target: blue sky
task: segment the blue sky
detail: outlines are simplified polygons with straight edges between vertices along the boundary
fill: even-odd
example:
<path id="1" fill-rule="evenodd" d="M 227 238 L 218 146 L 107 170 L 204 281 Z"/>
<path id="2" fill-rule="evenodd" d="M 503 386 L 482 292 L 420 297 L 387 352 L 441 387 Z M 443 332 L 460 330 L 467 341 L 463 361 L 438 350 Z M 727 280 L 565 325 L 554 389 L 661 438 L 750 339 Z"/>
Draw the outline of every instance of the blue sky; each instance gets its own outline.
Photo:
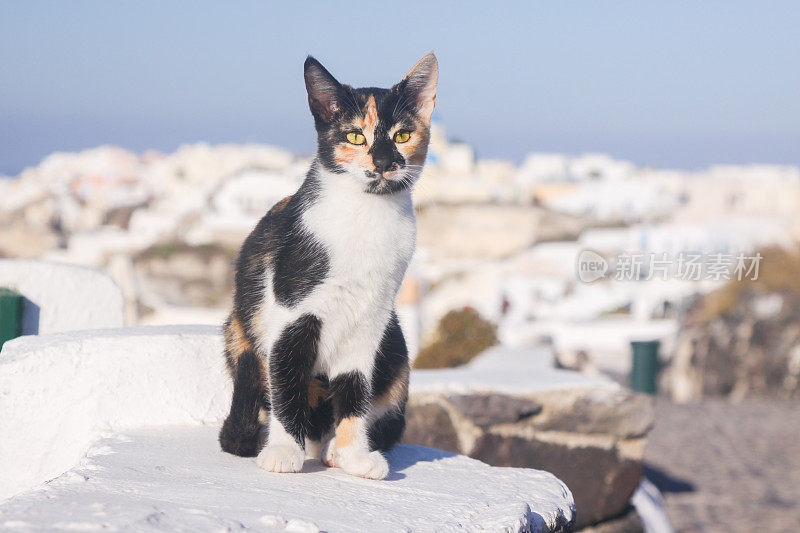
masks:
<path id="1" fill-rule="evenodd" d="M 170 151 L 185 142 L 267 142 L 308 154 L 314 151 L 314 133 L 302 81 L 302 62 L 309 52 L 322 61 L 339 80 L 354 85 L 390 86 L 424 54 L 434 49 L 440 61 L 439 113 L 451 137 L 471 142 L 481 156 L 520 159 L 530 151 L 586 152 L 601 151 L 645 165 L 693 169 L 715 163 L 771 162 L 800 164 L 800 2 L 491 2 L 350 2 L 323 3 L 211 2 L 0 1 L 0 171 L 12 175 L 54 150 L 77 150 L 102 144 L 115 144 L 136 150 L 152 148 Z"/>

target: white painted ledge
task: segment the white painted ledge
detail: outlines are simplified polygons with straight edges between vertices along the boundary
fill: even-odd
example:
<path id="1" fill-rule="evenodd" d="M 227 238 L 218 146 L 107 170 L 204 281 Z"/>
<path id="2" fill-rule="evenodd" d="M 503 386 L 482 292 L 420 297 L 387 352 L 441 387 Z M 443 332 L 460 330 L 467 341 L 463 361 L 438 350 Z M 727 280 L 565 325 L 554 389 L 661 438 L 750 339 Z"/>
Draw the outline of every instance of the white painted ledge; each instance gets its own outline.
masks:
<path id="1" fill-rule="evenodd" d="M 353 477 L 309 459 L 299 474 L 274 474 L 259 469 L 254 461 L 220 453 L 214 427 L 151 428 L 114 436 L 98 441 L 79 465 L 50 483 L 0 505 L 0 528 L 15 526 L 36 531 L 62 529 L 225 531 L 231 530 L 329 532 L 354 531 L 555 531 L 573 517 L 571 494 L 563 483 L 550 474 L 536 470 L 492 467 L 467 457 L 416 446 L 398 446 L 388 456 L 392 472 L 387 480 L 377 481 Z"/>
<path id="2" fill-rule="evenodd" d="M 166 326 L 83 331 L 24 337 L 7 342 L 0 353 L 0 500 L 59 475 L 76 464 L 91 443 L 104 432 L 156 425 L 215 423 L 226 415 L 230 400 L 231 382 L 224 368 L 221 336 L 218 328 L 203 326 Z"/>
<path id="3" fill-rule="evenodd" d="M 216 441 L 218 424 L 228 411 L 231 387 L 222 356 L 222 341 L 219 328 L 203 326 L 164 326 L 72 332 L 21 338 L 6 343 L 0 356 L 0 499 L 10 498 L 0 504 L 0 529 L 19 527 L 25 530 L 108 528 L 215 530 L 245 526 L 260 530 L 320 531 L 395 530 L 433 531 L 467 529 L 552 531 L 572 521 L 575 506 L 569 489 L 551 474 L 537 470 L 493 467 L 466 457 L 415 446 L 400 446 L 389 455 L 391 474 L 386 481 L 363 480 L 308 460 L 304 474 L 272 474 L 258 469 L 253 460 L 222 454 Z"/>

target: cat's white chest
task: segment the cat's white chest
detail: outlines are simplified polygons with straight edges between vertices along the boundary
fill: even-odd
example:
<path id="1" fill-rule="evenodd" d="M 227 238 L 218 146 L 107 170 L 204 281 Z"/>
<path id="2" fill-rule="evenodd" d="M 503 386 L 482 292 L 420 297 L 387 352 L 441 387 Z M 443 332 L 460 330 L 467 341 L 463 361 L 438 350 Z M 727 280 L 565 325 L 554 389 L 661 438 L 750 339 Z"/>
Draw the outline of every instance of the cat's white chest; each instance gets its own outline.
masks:
<path id="1" fill-rule="evenodd" d="M 304 226 L 325 249 L 328 257 L 328 271 L 324 279 L 301 304 L 303 313 L 312 313 L 322 321 L 318 366 L 320 371 L 335 374 L 349 368 L 369 368 L 394 306 L 394 300 L 414 250 L 416 235 L 416 227 L 409 193 L 385 197 L 356 192 L 335 191 L 322 196 L 304 212 L 302 221 Z"/>
<path id="2" fill-rule="evenodd" d="M 303 224 L 325 246 L 329 260 L 329 271 L 326 281 L 330 284 L 338 285 L 344 290 L 365 290 L 362 296 L 369 297 L 371 292 L 396 291 L 401 281 L 413 253 L 416 239 L 416 228 L 410 196 L 383 197 L 364 193 L 347 195 L 334 193 L 324 196 L 303 215 Z"/>

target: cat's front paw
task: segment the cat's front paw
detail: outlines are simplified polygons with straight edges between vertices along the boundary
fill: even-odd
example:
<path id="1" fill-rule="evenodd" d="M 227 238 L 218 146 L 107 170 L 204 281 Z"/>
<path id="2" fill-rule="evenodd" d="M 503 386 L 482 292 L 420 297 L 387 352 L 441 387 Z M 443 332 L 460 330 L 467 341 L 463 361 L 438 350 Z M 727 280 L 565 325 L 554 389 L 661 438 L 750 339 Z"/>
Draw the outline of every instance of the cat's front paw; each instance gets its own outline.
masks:
<path id="1" fill-rule="evenodd" d="M 283 445 L 267 445 L 260 452 L 256 460 L 257 465 L 263 469 L 272 472 L 299 472 L 302 468 L 305 459 L 305 455 L 302 449 Z"/>
<path id="2" fill-rule="evenodd" d="M 334 467 L 336 466 L 335 462 L 336 448 L 334 439 L 330 439 L 322 448 L 320 459 L 323 463 L 330 467 Z"/>
<path id="3" fill-rule="evenodd" d="M 344 448 L 336 449 L 335 454 L 335 465 L 349 474 L 370 479 L 374 479 L 378 480 L 383 479 L 389 474 L 389 468 L 388 463 L 384 456 L 378 451 L 368 452 L 356 449 L 352 445 Z"/>

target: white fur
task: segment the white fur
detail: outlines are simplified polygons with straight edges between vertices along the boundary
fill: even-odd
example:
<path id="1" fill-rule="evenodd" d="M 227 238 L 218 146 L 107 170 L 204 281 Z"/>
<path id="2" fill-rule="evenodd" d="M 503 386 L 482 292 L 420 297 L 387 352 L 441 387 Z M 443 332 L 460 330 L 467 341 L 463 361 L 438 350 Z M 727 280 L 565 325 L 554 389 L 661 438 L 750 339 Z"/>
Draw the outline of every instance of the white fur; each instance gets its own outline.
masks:
<path id="1" fill-rule="evenodd" d="M 335 458 L 336 452 L 335 439 L 332 438 L 322 443 L 320 457 L 321 461 L 327 465 L 332 467 L 335 466 Z"/>
<path id="2" fill-rule="evenodd" d="M 345 448 L 337 449 L 334 464 L 336 467 L 340 468 L 349 474 L 370 479 L 383 479 L 388 475 L 389 471 L 388 460 L 378 451 L 366 451 L 355 446 L 350 446 Z"/>
<path id="3" fill-rule="evenodd" d="M 293 308 L 284 307 L 275 301 L 272 289 L 272 272 L 266 272 L 266 291 L 263 320 L 262 353 L 270 353 L 272 346 L 286 326 L 304 314 L 313 314 L 322 321 L 322 326 L 316 370 L 332 379 L 341 374 L 355 370 L 360 371 L 369 379 L 372 374 L 374 357 L 394 306 L 394 300 L 414 251 L 416 236 L 416 227 L 410 191 L 406 190 L 390 195 L 377 195 L 364 192 L 362 183 L 354 176 L 320 171 L 321 192 L 319 198 L 303 215 L 302 222 L 308 231 L 325 246 L 330 260 L 328 276 L 306 298 Z M 373 478 L 383 478 L 389 470 L 380 453 L 370 455 L 366 435 L 369 416 L 358 424 L 359 429 L 355 445 L 334 452 L 336 465 L 353 474 Z M 302 452 L 298 444 L 285 432 L 276 418 L 271 416 L 268 443 L 259 456 L 259 465 L 266 469 L 285 468 L 285 461 L 274 459 L 273 447 L 293 447 L 296 452 Z"/>
<path id="4" fill-rule="evenodd" d="M 262 449 L 256 459 L 257 465 L 263 469 L 274 472 L 299 472 L 302 468 L 305 457 L 305 452 L 298 446 L 293 437 L 286 432 L 272 412 L 270 418 L 268 444 Z"/>
<path id="5" fill-rule="evenodd" d="M 388 463 L 379 451 L 369 451 L 368 429 L 372 421 L 372 413 L 356 420 L 354 429 L 355 439 L 351 445 L 343 447 L 338 447 L 335 443 L 328 449 L 327 457 L 333 456 L 332 464 L 352 475 L 373 479 L 384 479 L 389 472 Z"/>

